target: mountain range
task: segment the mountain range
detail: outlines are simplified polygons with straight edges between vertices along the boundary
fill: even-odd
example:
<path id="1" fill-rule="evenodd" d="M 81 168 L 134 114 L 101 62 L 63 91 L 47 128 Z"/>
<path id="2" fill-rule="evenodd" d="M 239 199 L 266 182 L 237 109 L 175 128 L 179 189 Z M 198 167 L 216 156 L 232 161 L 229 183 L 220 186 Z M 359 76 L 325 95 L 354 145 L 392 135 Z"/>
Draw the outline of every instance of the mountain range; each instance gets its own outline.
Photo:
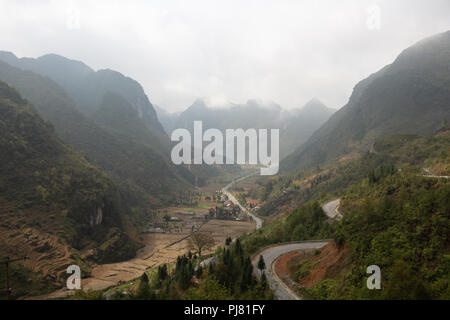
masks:
<path id="1" fill-rule="evenodd" d="M 88 275 L 89 261 L 110 262 L 131 258 L 139 247 L 139 232 L 148 213 L 163 206 L 173 204 L 178 192 L 193 188 L 201 180 L 220 173 L 222 169 L 214 167 L 176 166 L 170 160 L 170 132 L 176 128 L 186 128 L 192 132 L 194 120 L 203 120 L 203 128 L 231 129 L 240 128 L 280 128 L 280 150 L 282 171 L 295 174 L 281 177 L 275 191 L 272 179 L 264 184 L 265 192 L 275 194 L 275 198 L 296 197 L 289 187 L 290 179 L 296 175 L 299 180 L 305 170 L 336 163 L 366 154 L 377 154 L 377 148 L 389 146 L 389 138 L 381 145 L 379 138 L 396 134 L 430 136 L 447 127 L 450 116 L 450 31 L 420 41 L 406 49 L 390 64 L 357 84 L 347 104 L 337 111 L 329 108 L 315 98 L 300 109 L 285 110 L 275 103 L 263 103 L 257 100 L 215 108 L 200 99 L 180 114 L 171 114 L 151 104 L 141 85 L 134 80 L 112 70 L 95 71 L 83 63 L 52 54 L 35 59 L 18 57 L 8 51 L 0 53 L 0 255 L 29 256 L 24 266 L 43 277 L 62 276 L 65 266 L 76 261 Z M 303 192 L 309 196 L 314 193 L 313 187 L 322 181 L 331 180 L 333 169 L 323 175 L 314 177 Z M 365 161 L 361 161 L 345 167 L 360 178 L 366 173 L 359 164 Z M 348 185 L 348 175 L 341 174 L 337 185 Z M 447 163 L 445 152 L 440 152 Z"/>
<path id="2" fill-rule="evenodd" d="M 174 166 L 169 159 L 170 146 L 169 139 L 160 125 L 153 108 L 141 91 L 137 90 L 135 96 L 128 95 L 128 100 L 121 94 L 123 90 L 120 85 L 116 87 L 112 86 L 104 93 L 96 106 L 88 105 L 90 112 L 86 112 L 87 105 L 81 106 L 80 96 L 73 96 L 67 93 L 76 90 L 68 86 L 81 87 L 82 80 L 75 85 L 76 80 L 90 69 L 81 63 L 50 55 L 56 62 L 52 68 L 48 59 L 13 59 L 13 54 L 4 53 L 0 55 L 0 79 L 15 87 L 23 96 L 36 106 L 42 117 L 50 122 L 55 128 L 57 134 L 63 141 L 82 151 L 89 161 L 110 173 L 120 182 L 130 184 L 132 188 L 156 201 L 166 201 L 172 192 L 188 185 L 194 181 L 192 174 L 183 167 Z M 58 74 L 63 74 L 63 69 L 69 73 L 58 83 L 58 77 L 49 78 L 51 72 L 42 72 L 44 66 L 50 70 L 60 69 Z M 112 78 L 117 77 L 130 86 L 136 85 L 135 81 L 112 72 Z M 144 96 L 146 103 L 141 105 L 134 103 Z M 31 66 L 41 74 L 25 69 Z M 8 61 L 21 68 L 12 66 L 2 61 Z M 114 104 L 105 105 L 105 101 L 110 102 L 114 100 Z M 60 65 L 64 61 L 68 64 L 65 68 Z M 101 74 L 102 83 L 108 83 Z M 83 99 L 93 101 L 98 98 L 88 98 Z M 66 91 L 61 84 L 65 85 L 70 91 Z M 69 81 L 73 74 L 75 80 Z"/>
<path id="3" fill-rule="evenodd" d="M 245 104 L 231 104 L 220 107 L 211 107 L 202 99 L 196 100 L 191 106 L 181 113 L 169 113 L 160 108 L 156 108 L 158 116 L 164 128 L 169 135 L 174 129 L 181 128 L 188 129 L 193 135 L 193 124 L 197 119 L 202 121 L 204 130 L 211 128 L 217 128 L 223 132 L 227 129 L 236 129 L 241 128 L 245 130 L 250 128 L 261 129 L 280 129 L 280 157 L 284 158 L 307 140 L 315 130 L 328 120 L 335 110 L 327 107 L 315 97 L 301 108 L 295 108 L 291 110 L 286 110 L 277 104 L 273 103 L 264 103 L 255 99 L 247 101 Z"/>

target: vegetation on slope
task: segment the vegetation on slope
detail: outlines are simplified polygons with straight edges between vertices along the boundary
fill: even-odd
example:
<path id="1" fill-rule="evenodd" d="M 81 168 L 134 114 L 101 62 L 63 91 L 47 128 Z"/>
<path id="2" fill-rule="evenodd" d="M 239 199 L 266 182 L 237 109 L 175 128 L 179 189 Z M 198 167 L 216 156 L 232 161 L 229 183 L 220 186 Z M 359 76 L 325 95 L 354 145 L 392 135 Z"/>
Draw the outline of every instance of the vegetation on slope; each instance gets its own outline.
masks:
<path id="1" fill-rule="evenodd" d="M 51 80 L 29 71 L 23 71 L 0 61 L 0 79 L 15 87 L 18 91 L 36 107 L 42 117 L 53 125 L 56 133 L 65 143 L 69 144 L 83 152 L 88 161 L 102 168 L 120 183 L 121 188 L 139 203 L 136 207 L 144 208 L 150 205 L 154 206 L 169 202 L 173 199 L 173 192 L 187 185 L 186 179 L 193 184 L 194 178 L 187 170 L 173 166 L 162 148 L 158 149 L 160 144 L 148 128 L 138 116 L 136 111 L 118 94 L 113 95 L 119 100 L 109 99 L 99 106 L 106 112 L 100 112 L 95 119 L 98 123 L 81 113 L 75 103 L 60 86 Z M 134 116 L 128 122 L 120 123 L 119 121 L 124 112 Z M 129 131 L 135 127 L 141 130 Z"/>
<path id="2" fill-rule="evenodd" d="M 162 265 L 142 275 L 138 281 L 104 291 L 92 292 L 78 292 L 70 299 L 140 299 L 144 300 L 151 299 L 165 300 L 169 299 L 174 300 L 182 299 L 187 300 L 237 300 L 269 299 L 273 298 L 265 276 L 258 280 L 253 274 L 253 268 L 249 256 L 245 254 L 239 240 L 231 243 L 231 239 L 227 239 L 226 248 L 218 248 L 216 253 L 217 261 L 207 266 L 202 267 L 198 256 L 191 254 L 179 256 L 173 270 L 169 270 L 170 265 Z"/>
<path id="3" fill-rule="evenodd" d="M 427 298 L 448 299 L 449 270 L 450 180 L 443 178 L 429 177 L 423 169 L 426 165 L 433 174 L 449 175 L 448 169 L 450 161 L 450 131 L 444 125 L 436 135 L 424 137 L 409 135 L 396 135 L 377 140 L 373 151 L 360 158 L 341 163 L 327 176 L 332 167 L 326 168 L 323 173 L 314 175 L 313 184 L 309 193 L 313 199 L 325 199 L 338 196 L 342 198 L 340 209 L 344 216 L 343 221 L 335 221 L 331 226 L 323 222 L 325 218 L 317 204 L 304 205 L 246 238 L 243 244 L 252 252 L 257 248 L 268 244 L 291 240 L 323 238 L 327 235 L 332 236 L 339 249 L 347 251 L 351 261 L 350 265 L 339 271 L 339 266 L 331 266 L 333 277 L 326 277 L 311 287 L 303 290 L 305 297 L 317 299 L 419 299 Z M 382 273 L 382 290 L 368 290 L 366 286 L 366 267 L 374 264 L 380 266 Z M 275 190 L 282 190 L 295 184 L 300 185 L 298 192 L 304 184 L 299 184 L 293 175 L 272 181 L 272 192 L 267 193 L 269 204 L 283 196 L 273 194 Z M 309 274 L 319 268 L 314 257 L 298 265 L 298 276 L 301 283 Z M 317 215 L 309 215 L 313 220 L 305 220 L 307 206 L 317 209 Z M 304 198 L 289 201 L 300 204 Z M 307 231 L 298 235 L 295 229 Z"/>
<path id="4" fill-rule="evenodd" d="M 13 89 L 0 81 L 0 148 L 1 152 L 0 171 L 0 202 L 2 217 L 2 255 L 12 254 L 22 256 L 30 254 L 29 249 L 42 253 L 52 252 L 54 259 L 64 259 L 67 263 L 71 258 L 64 255 L 64 246 L 69 246 L 79 250 L 89 247 L 103 249 L 95 251 L 92 259 L 102 262 L 109 262 L 133 257 L 138 246 L 123 233 L 124 216 L 127 211 L 127 199 L 123 197 L 110 179 L 97 168 L 88 163 L 82 156 L 60 142 L 54 133 L 52 126 L 41 119 L 36 110 Z M 17 240 L 19 244 L 9 249 L 8 242 Z M 62 260 L 58 260 L 57 267 L 61 267 Z M 39 240 L 43 237 L 48 239 L 43 243 Z M 29 266 L 37 263 L 31 259 Z M 28 235 L 33 235 L 33 239 L 28 239 Z M 63 256 L 58 258 L 59 251 Z M 32 258 L 40 258 L 32 254 Z M 21 234 L 20 229 L 26 233 Z M 59 241 L 53 240 L 55 236 Z M 111 232 L 117 237 L 112 237 Z M 28 218 L 24 217 L 27 212 Z"/>
<path id="5" fill-rule="evenodd" d="M 348 245 L 352 259 L 352 270 L 340 278 L 323 280 L 307 291 L 313 298 L 326 299 L 372 299 L 376 298 L 387 299 L 449 299 L 450 269 L 449 232 L 450 218 L 449 214 L 450 202 L 450 182 L 445 179 L 432 179 L 419 176 L 414 172 L 403 172 L 386 176 L 375 182 L 370 183 L 369 179 L 347 191 L 342 203 L 344 218 L 338 225 L 334 237 L 339 246 Z M 368 290 L 365 284 L 367 277 L 366 268 L 371 265 L 378 265 L 381 269 L 382 281 L 382 290 Z"/>
<path id="6" fill-rule="evenodd" d="M 287 215 L 274 221 L 251 234 L 243 238 L 243 242 L 244 246 L 248 252 L 253 253 L 258 249 L 264 246 L 276 243 L 304 240 L 327 239 L 331 237 L 333 229 L 331 225 L 326 223 L 327 217 L 321 208 L 317 201 L 312 201 L 294 210 Z"/>

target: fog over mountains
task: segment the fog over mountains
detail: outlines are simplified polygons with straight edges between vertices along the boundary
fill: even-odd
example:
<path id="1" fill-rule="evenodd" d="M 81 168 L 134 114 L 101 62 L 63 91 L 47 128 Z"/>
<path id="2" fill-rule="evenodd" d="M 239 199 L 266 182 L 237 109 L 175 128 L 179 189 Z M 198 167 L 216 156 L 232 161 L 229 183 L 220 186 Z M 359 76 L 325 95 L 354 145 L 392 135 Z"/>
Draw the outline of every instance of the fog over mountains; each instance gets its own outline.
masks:
<path id="1" fill-rule="evenodd" d="M 17 59 L 12 53 L 2 52 L 0 56 L 0 79 L 15 87 L 22 95 L 35 105 L 43 118 L 51 122 L 60 138 L 65 142 L 84 152 L 87 159 L 112 174 L 120 181 L 126 181 L 146 194 L 151 193 L 153 198 L 161 199 L 174 191 L 179 186 L 194 181 L 193 176 L 183 168 L 172 164 L 169 157 L 170 142 L 157 118 L 155 111 L 139 84 L 135 81 L 116 72 L 108 71 L 95 73 L 84 64 L 58 56 L 50 55 L 37 59 Z M 115 97 L 114 104 L 104 104 L 111 95 Z"/>
<path id="2" fill-rule="evenodd" d="M 124 97 L 138 113 L 141 118 L 156 132 L 162 131 L 161 126 L 157 119 L 155 111 L 141 85 L 136 81 L 110 69 L 100 70 L 96 72 L 88 66 L 82 62 L 73 60 L 54 54 L 47 54 L 36 59 L 30 58 L 24 58 L 18 59 L 13 53 L 2 51 L 0 54 L 0 60 L 24 70 L 29 70 L 48 77 L 57 83 L 75 100 L 82 111 L 88 114 L 94 113 L 105 93 L 109 91 L 115 91 Z"/>
<path id="3" fill-rule="evenodd" d="M 335 110 L 327 107 L 318 99 L 314 98 L 301 108 L 296 108 L 288 110 L 284 109 L 279 105 L 275 103 L 266 103 L 256 100 L 249 100 L 244 104 L 237 104 L 233 103 L 220 107 L 210 107 L 205 100 L 201 99 L 196 100 L 191 106 L 181 113 L 168 113 L 158 106 L 156 109 L 159 118 L 169 136 L 173 130 L 179 128 L 186 128 L 193 134 L 193 122 L 200 119 L 203 123 L 204 130 L 211 128 L 216 128 L 225 132 L 226 129 L 236 129 L 241 128 L 246 130 L 251 128 L 258 129 L 280 129 L 280 157 L 284 158 L 309 138 L 313 132 L 317 129 L 333 114 Z"/>
<path id="4" fill-rule="evenodd" d="M 40 292 L 46 281 L 53 284 L 45 290 L 61 287 L 66 266 L 76 261 L 87 273 L 90 265 L 132 259 L 143 244 L 144 227 L 157 216 L 163 229 L 169 225 L 168 208 L 186 210 L 185 206 L 198 206 L 202 196 L 198 187 L 207 186 L 211 195 L 243 171 L 236 166 L 174 165 L 170 157 L 172 129 L 185 128 L 192 133 L 194 121 L 203 121 L 203 129 L 280 129 L 281 176 L 257 180 L 254 190 L 241 191 L 240 198 L 261 201 L 261 213 L 277 214 L 283 210 L 296 209 L 275 227 L 261 228 L 254 243 L 262 245 L 315 238 L 327 239 L 333 234 L 318 201 L 337 196 L 347 201 L 341 192 L 353 192 L 359 188 L 372 188 L 376 199 L 381 191 L 401 202 L 414 194 L 407 191 L 410 186 L 426 185 L 423 204 L 399 202 L 403 214 L 388 220 L 383 215 L 400 211 L 382 209 L 374 222 L 355 227 L 343 236 L 351 237 L 355 230 L 362 232 L 374 225 L 374 230 L 385 230 L 384 223 L 407 220 L 405 230 L 434 230 L 430 201 L 439 201 L 439 229 L 429 246 L 439 243 L 442 248 L 448 248 L 448 239 L 444 236 L 448 222 L 448 186 L 442 181 L 423 180 L 437 177 L 424 177 L 420 172 L 430 164 L 445 173 L 438 179 L 447 179 L 449 167 L 450 71 L 450 30 L 425 39 L 407 48 L 390 64 L 357 83 L 347 104 L 337 111 L 328 107 L 315 97 L 300 108 L 287 109 L 275 103 L 266 103 L 255 99 L 239 104 L 231 103 L 214 108 L 200 98 L 182 112 L 175 114 L 166 112 L 163 106 L 153 106 L 140 83 L 114 70 L 94 70 L 82 62 L 51 54 L 36 59 L 18 58 L 11 52 L 0 51 L 0 256 L 30 256 L 23 266 L 33 274 L 32 278 L 16 272 L 15 277 Z M 200 213 L 226 203 L 210 203 L 211 199 L 196 209 Z M 416 216 L 422 219 L 423 227 L 416 228 L 415 216 L 410 214 L 409 208 L 417 208 Z M 314 201 L 305 212 L 284 204 L 299 205 Z M 391 191 L 398 187 L 399 178 L 408 187 L 397 195 Z M 423 240 L 422 234 L 414 232 L 402 237 Z M 399 170 L 405 164 L 416 167 L 413 171 Z M 388 158 L 392 152 L 405 163 Z M 265 237 L 264 233 L 274 231 L 276 238 Z M 439 196 L 433 193 L 440 188 L 447 188 Z M 183 226 L 194 231 L 196 223 Z M 405 250 L 418 247 L 407 243 Z M 343 226 L 355 219 L 346 220 L 344 213 Z M 430 268 L 435 272 L 435 262 L 431 260 Z M 192 200 L 197 192 L 197 205 Z M 282 229 L 285 222 L 290 228 Z"/>

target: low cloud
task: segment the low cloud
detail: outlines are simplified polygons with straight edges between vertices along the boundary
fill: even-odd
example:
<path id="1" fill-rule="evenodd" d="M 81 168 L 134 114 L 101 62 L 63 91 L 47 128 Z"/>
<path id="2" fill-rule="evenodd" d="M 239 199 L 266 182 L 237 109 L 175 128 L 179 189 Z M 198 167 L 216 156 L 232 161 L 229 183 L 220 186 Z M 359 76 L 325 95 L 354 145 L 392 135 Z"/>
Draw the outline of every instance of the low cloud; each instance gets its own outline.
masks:
<path id="1" fill-rule="evenodd" d="M 2 31 L 2 50 L 13 51 L 16 55 L 36 57 L 48 53 L 57 53 L 86 63 L 95 69 L 111 68 L 137 79 L 144 87 L 152 102 L 171 111 L 186 109 L 196 98 L 203 97 L 219 105 L 228 101 L 239 103 L 254 98 L 277 102 L 286 108 L 300 107 L 313 97 L 318 97 L 330 107 L 338 108 L 345 104 L 354 86 L 358 81 L 391 62 L 405 48 L 424 37 L 450 29 L 450 2 L 446 0 L 423 1 L 419 0 L 359 0 L 263 1 L 222 1 L 206 0 L 176 1 L 12 1 L 0 0 L 0 27 Z"/>

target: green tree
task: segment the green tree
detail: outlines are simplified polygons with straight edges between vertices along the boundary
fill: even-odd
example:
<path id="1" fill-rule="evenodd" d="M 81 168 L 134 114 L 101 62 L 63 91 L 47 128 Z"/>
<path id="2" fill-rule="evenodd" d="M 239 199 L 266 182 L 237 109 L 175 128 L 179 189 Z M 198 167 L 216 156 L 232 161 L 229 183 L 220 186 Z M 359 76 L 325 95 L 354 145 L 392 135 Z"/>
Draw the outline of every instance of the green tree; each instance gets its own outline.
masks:
<path id="1" fill-rule="evenodd" d="M 167 266 L 166 264 L 163 265 L 158 267 L 158 271 L 157 275 L 159 283 L 161 283 L 165 280 L 166 280 L 168 275 Z"/>
<path id="2" fill-rule="evenodd" d="M 150 288 L 149 284 L 149 280 L 147 274 L 144 272 L 140 278 L 140 280 L 138 288 L 136 294 L 137 299 L 148 300 L 151 296 Z"/>
<path id="3" fill-rule="evenodd" d="M 257 266 L 260 271 L 260 272 L 262 276 L 264 269 L 265 271 L 266 266 L 263 255 L 260 255 Z"/>

